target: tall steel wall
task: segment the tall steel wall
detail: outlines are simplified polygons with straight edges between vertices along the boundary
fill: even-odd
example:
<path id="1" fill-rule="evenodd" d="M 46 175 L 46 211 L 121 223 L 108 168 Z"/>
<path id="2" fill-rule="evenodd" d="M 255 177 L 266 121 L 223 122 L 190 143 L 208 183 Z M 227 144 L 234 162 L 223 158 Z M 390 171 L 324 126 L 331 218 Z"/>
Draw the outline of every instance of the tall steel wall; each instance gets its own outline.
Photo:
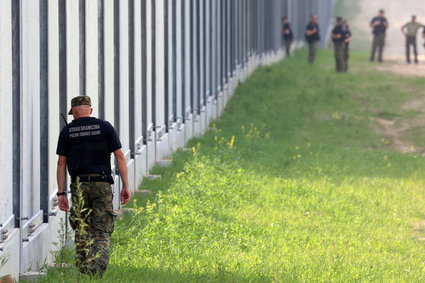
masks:
<path id="1" fill-rule="evenodd" d="M 16 276 L 30 269 L 35 270 L 44 263 L 52 261 L 50 251 L 56 248 L 52 243 L 57 240 L 60 219 L 66 215 L 58 210 L 56 200 L 56 144 L 60 129 L 64 126 L 60 113 L 66 114 L 70 106 L 70 98 L 79 95 L 90 95 L 93 101 L 94 115 L 112 122 L 119 133 L 130 172 L 130 181 L 133 191 L 155 162 L 164 158 L 195 136 L 202 134 L 211 120 L 219 117 L 227 101 L 239 83 L 252 73 L 259 64 L 268 64 L 282 59 L 280 18 L 285 15 L 289 16 L 296 35 L 297 47 L 302 40 L 309 13 L 318 13 L 323 31 L 327 30 L 333 7 L 333 0 L 0 0 L 0 181 L 0 257 L 7 257 L 7 264 L 0 267 L 0 275 L 9 274 Z M 121 185 L 117 176 L 115 188 L 116 197 Z M 118 196 L 114 200 L 115 207 L 119 207 Z"/>

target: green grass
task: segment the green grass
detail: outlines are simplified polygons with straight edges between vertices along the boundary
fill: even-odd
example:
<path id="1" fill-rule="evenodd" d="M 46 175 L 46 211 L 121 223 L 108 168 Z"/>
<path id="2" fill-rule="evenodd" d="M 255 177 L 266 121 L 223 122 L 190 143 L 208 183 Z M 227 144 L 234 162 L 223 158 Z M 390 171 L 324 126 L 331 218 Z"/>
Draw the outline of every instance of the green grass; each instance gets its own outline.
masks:
<path id="1" fill-rule="evenodd" d="M 423 156 L 396 153 L 373 128 L 373 117 L 401 119 L 415 115 L 398 107 L 404 102 L 416 99 L 420 95 L 411 88 L 423 89 L 423 79 L 402 77 L 376 71 L 367 64 L 367 54 L 353 53 L 351 71 L 347 74 L 335 74 L 332 52 L 321 49 L 317 62 L 313 66 L 306 65 L 306 51 L 302 50 L 293 57 L 270 67 L 262 67 L 248 80 L 240 85 L 221 118 L 203 137 L 192 140 L 187 151 L 179 151 L 172 156 L 172 168 L 155 168 L 154 173 L 163 175 L 161 180 L 145 181 L 140 188 L 152 190 L 153 194 L 133 200 L 134 213 L 128 213 L 117 223 L 112 245 L 111 263 L 102 282 L 425 282 L 425 204 L 424 197 L 425 177 Z M 46 280 L 52 282 L 75 282 L 75 274 L 60 277 L 52 270 Z M 422 139 L 424 134 L 417 131 L 415 138 Z"/>

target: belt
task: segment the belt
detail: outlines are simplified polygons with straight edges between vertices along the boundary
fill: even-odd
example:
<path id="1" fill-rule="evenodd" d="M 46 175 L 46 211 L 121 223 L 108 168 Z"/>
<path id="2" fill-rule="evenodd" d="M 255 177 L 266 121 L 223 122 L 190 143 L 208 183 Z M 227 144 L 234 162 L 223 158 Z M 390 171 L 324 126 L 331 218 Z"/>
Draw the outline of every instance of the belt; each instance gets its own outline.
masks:
<path id="1" fill-rule="evenodd" d="M 72 177 L 71 178 L 72 182 L 76 182 L 78 177 L 80 182 L 108 182 L 109 184 L 109 180 L 103 176 L 99 174 L 90 174 L 88 175 L 80 175 Z"/>

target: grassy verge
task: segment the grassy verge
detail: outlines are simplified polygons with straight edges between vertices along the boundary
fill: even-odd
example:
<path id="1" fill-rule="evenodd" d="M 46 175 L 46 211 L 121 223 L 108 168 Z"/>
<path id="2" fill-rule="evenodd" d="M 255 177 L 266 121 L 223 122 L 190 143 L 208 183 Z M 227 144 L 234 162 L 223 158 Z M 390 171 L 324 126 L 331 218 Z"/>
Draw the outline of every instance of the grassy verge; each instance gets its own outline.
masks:
<path id="1" fill-rule="evenodd" d="M 174 153 L 172 168 L 154 168 L 155 173 L 163 176 L 161 180 L 143 182 L 142 188 L 151 190 L 154 194 L 133 200 L 134 213 L 128 213 L 118 222 L 113 238 L 111 264 L 102 282 L 339 282 L 356 281 L 389 282 L 425 282 L 425 209 L 424 194 L 425 178 L 423 157 L 395 152 L 382 136 L 374 131 L 373 122 L 375 117 L 396 115 L 401 119 L 415 114 L 401 111 L 399 104 L 419 98 L 410 88 L 423 88 L 423 80 L 378 72 L 368 66 L 366 54 L 353 54 L 351 72 L 343 75 L 334 73 L 332 52 L 321 50 L 317 62 L 311 66 L 306 65 L 306 50 L 274 66 L 261 68 L 247 81 L 240 86 L 221 119 L 201 138 L 195 139 L 188 145 L 191 150 Z M 51 271 L 47 280 L 58 282 L 74 282 L 65 275 L 59 278 Z"/>

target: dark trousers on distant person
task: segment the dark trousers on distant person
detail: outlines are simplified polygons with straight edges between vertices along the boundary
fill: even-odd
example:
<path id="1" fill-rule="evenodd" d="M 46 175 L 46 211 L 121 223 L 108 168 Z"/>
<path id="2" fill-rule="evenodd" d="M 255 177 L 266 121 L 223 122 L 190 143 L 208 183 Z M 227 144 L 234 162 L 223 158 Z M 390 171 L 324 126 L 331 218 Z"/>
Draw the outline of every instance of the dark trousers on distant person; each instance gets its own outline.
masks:
<path id="1" fill-rule="evenodd" d="M 385 40 L 385 35 L 384 33 L 380 33 L 378 34 L 374 34 L 371 54 L 370 61 L 374 61 L 376 51 L 378 51 L 378 62 L 382 62 L 383 48 L 384 50 Z"/>
<path id="2" fill-rule="evenodd" d="M 345 54 L 344 49 L 345 51 L 345 46 L 344 42 L 334 42 L 334 49 L 336 65 L 336 71 L 339 73 L 344 72 L 347 70 L 346 65 Z"/>
<path id="3" fill-rule="evenodd" d="M 286 39 L 286 41 L 284 38 L 284 44 L 287 57 L 288 56 L 290 56 L 292 41 L 294 40 L 290 39 Z"/>
<path id="4" fill-rule="evenodd" d="M 344 43 L 344 55 L 345 67 L 345 71 L 348 71 L 348 67 L 349 53 L 349 43 Z"/>
<path id="5" fill-rule="evenodd" d="M 308 63 L 313 63 L 315 59 L 316 55 L 316 46 L 317 42 L 309 42 L 308 44 L 309 48 Z"/>
<path id="6" fill-rule="evenodd" d="M 410 48 L 411 44 L 413 46 L 413 50 L 415 59 L 414 59 L 416 64 L 418 61 L 417 45 L 416 38 L 415 36 L 407 36 L 406 39 L 406 60 L 409 64 L 410 62 Z"/>

